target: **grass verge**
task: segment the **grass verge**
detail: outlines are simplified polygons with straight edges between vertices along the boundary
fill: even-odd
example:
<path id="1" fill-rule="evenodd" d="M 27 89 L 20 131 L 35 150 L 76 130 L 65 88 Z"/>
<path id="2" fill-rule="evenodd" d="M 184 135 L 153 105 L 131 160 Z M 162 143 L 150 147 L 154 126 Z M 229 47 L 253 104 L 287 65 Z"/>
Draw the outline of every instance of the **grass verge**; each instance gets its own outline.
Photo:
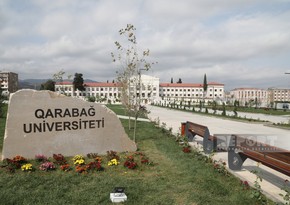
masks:
<path id="1" fill-rule="evenodd" d="M 128 199 L 124 204 L 173 204 L 258 204 L 256 200 L 250 197 L 251 190 L 245 190 L 238 179 L 231 175 L 227 176 L 220 173 L 215 170 L 212 163 L 207 162 L 196 156 L 195 152 L 187 153 L 183 153 L 181 147 L 176 143 L 175 138 L 153 124 L 148 122 L 137 122 L 137 140 L 139 151 L 143 152 L 155 164 L 152 166 L 140 166 L 134 170 L 125 169 L 122 164 L 112 167 L 102 164 L 106 169 L 102 172 L 97 172 L 85 174 L 79 174 L 73 171 L 67 172 L 63 172 L 59 170 L 48 172 L 38 171 L 27 173 L 17 170 L 16 173 L 7 173 L 4 169 L 0 169 L 0 194 L 1 204 L 111 204 L 109 194 L 115 186 L 124 186 Z M 132 130 L 128 130 L 128 120 L 121 120 L 126 132 L 132 137 Z"/>

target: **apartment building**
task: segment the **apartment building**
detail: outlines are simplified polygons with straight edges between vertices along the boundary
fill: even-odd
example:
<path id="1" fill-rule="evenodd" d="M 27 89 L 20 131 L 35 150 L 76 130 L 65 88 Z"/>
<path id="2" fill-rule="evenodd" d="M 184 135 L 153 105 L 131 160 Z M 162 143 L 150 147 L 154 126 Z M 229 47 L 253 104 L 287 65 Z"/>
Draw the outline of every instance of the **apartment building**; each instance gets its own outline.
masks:
<path id="1" fill-rule="evenodd" d="M 3 94 L 8 95 L 17 91 L 18 89 L 18 74 L 16 73 L 4 71 L 1 71 L 0 74 L 0 81 L 2 92 Z"/>
<path id="2" fill-rule="evenodd" d="M 230 94 L 232 98 L 232 100 L 236 100 L 239 101 L 240 105 L 243 106 L 251 106 L 266 107 L 268 104 L 268 94 L 267 90 L 256 88 L 235 88 L 234 90 L 230 91 Z"/>

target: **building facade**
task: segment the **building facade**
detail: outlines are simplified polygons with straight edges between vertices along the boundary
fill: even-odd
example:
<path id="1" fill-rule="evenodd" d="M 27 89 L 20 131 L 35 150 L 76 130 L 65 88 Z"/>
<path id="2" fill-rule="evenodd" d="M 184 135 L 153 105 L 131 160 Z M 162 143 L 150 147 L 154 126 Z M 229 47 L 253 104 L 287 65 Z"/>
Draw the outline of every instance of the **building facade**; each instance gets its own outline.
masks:
<path id="1" fill-rule="evenodd" d="M 120 84 L 116 83 L 102 82 L 84 82 L 85 91 L 74 90 L 73 83 L 68 81 L 63 81 L 65 82 L 60 82 L 56 83 L 55 87 L 55 91 L 69 96 L 81 98 L 95 97 L 97 101 L 101 102 L 105 102 L 116 103 L 121 101 L 121 88 Z M 140 82 L 138 76 L 132 79 L 130 85 L 130 94 L 133 99 L 139 98 L 140 93 L 139 90 L 139 83 L 141 86 L 141 97 L 140 95 L 141 102 L 145 104 L 150 103 L 155 99 L 159 97 L 159 78 L 154 77 L 145 75 L 141 75 Z"/>
<path id="2" fill-rule="evenodd" d="M 181 101 L 194 103 L 198 103 L 201 101 L 210 102 L 215 101 L 219 103 L 223 101 L 224 99 L 224 84 L 210 82 L 207 87 L 207 91 L 205 93 L 203 89 L 203 84 L 183 83 L 160 83 L 160 85 L 159 90 L 161 103 L 166 103 L 164 104 L 170 103 L 174 101 Z"/>
<path id="3" fill-rule="evenodd" d="M 240 106 L 250 106 L 267 107 L 268 105 L 268 94 L 267 90 L 256 88 L 237 88 L 231 91 L 230 92 L 231 100 L 234 101 L 236 100 L 239 101 Z"/>
<path id="4" fill-rule="evenodd" d="M 268 91 L 268 102 L 272 108 L 273 107 L 274 107 L 278 109 L 290 109 L 290 89 L 282 88 L 269 88 Z"/>
<path id="5" fill-rule="evenodd" d="M 154 102 L 155 103 L 169 103 L 179 101 L 183 101 L 195 103 L 199 103 L 201 100 L 206 102 L 213 101 L 222 102 L 224 98 L 224 84 L 216 83 L 208 83 L 207 92 L 203 92 L 203 84 L 183 83 L 160 83 L 159 78 L 151 76 L 145 75 L 140 75 L 142 76 L 137 76 L 131 79 L 130 87 L 129 91 L 132 100 L 136 99 L 140 97 L 141 103 L 145 104 Z M 78 91 L 73 90 L 73 86 L 72 82 L 62 82 L 56 83 L 55 87 L 57 92 L 65 94 L 69 96 L 84 98 L 91 97 L 91 96 L 96 97 L 97 101 L 103 102 L 107 102 L 116 103 L 121 101 L 121 88 L 120 84 L 114 83 L 85 83 L 85 91 Z M 141 93 L 139 88 L 141 85 Z"/>
<path id="6" fill-rule="evenodd" d="M 2 71 L 0 73 L 0 80 L 2 92 L 3 94 L 8 95 L 17 91 L 18 89 L 18 75 L 17 73 Z"/>

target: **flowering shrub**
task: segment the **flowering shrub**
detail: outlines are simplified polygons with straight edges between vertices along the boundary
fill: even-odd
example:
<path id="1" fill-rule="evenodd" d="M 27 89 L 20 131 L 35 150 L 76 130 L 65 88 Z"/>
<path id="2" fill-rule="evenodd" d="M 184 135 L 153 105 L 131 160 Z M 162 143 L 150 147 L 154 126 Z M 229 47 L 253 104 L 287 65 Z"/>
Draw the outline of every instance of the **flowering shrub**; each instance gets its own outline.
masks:
<path id="1" fill-rule="evenodd" d="M 113 159 L 108 162 L 108 166 L 118 165 L 120 163 L 116 160 L 118 159 Z"/>
<path id="2" fill-rule="evenodd" d="M 100 156 L 97 155 L 99 154 L 97 153 L 89 153 L 88 152 L 87 157 L 92 159 Z"/>
<path id="3" fill-rule="evenodd" d="M 129 169 L 135 169 L 137 167 L 137 163 L 135 162 L 134 161 L 134 157 L 132 156 L 128 156 L 126 161 L 124 163 L 124 167 L 127 167 Z"/>
<path id="4" fill-rule="evenodd" d="M 119 160 L 120 158 L 117 154 L 117 152 L 110 150 L 112 151 L 107 151 L 107 157 L 108 161 L 109 161 L 113 159 Z"/>
<path id="5" fill-rule="evenodd" d="M 240 182 L 244 190 L 248 190 L 250 187 L 248 182 L 246 181 L 244 181 L 240 180 Z"/>
<path id="6" fill-rule="evenodd" d="M 55 163 L 59 165 L 63 165 L 67 164 L 67 161 L 66 160 L 62 154 L 53 154 L 53 156 Z"/>
<path id="7" fill-rule="evenodd" d="M 44 163 L 40 165 L 39 169 L 43 171 L 47 171 L 54 170 L 56 169 L 55 165 L 51 162 L 44 162 Z"/>
<path id="8" fill-rule="evenodd" d="M 8 158 L 5 158 L 3 161 L 3 165 L 1 165 L 1 168 L 6 168 L 7 171 L 11 173 L 14 173 L 17 168 L 18 170 L 21 166 L 22 165 L 18 162 Z"/>
<path id="9" fill-rule="evenodd" d="M 218 161 L 214 160 L 213 165 L 214 169 L 218 171 L 218 172 L 223 174 L 227 176 L 228 174 L 229 176 L 229 173 L 226 168 L 226 162 L 224 162 L 221 160 Z"/>
<path id="10" fill-rule="evenodd" d="M 144 153 L 140 152 L 135 152 L 135 155 L 140 156 L 140 158 L 141 164 L 152 165 L 154 164 L 148 160 L 150 159 L 146 156 L 145 155 Z"/>
<path id="11" fill-rule="evenodd" d="M 61 165 L 60 168 L 61 170 L 67 172 L 71 170 L 71 168 L 69 164 L 64 164 L 66 165 Z"/>
<path id="12" fill-rule="evenodd" d="M 185 153 L 190 153 L 191 151 L 190 147 L 188 146 L 184 147 L 183 147 L 182 151 Z"/>
<path id="13" fill-rule="evenodd" d="M 86 166 L 78 165 L 76 167 L 76 172 L 79 173 L 87 173 L 87 167 Z"/>
<path id="14" fill-rule="evenodd" d="M 96 157 L 94 160 L 97 162 L 101 163 L 102 162 L 102 158 L 100 157 Z"/>
<path id="15" fill-rule="evenodd" d="M 47 157 L 41 154 L 37 154 L 39 155 L 35 155 L 35 157 L 36 161 L 40 162 L 44 162 L 48 160 Z"/>
<path id="16" fill-rule="evenodd" d="M 101 163 L 99 162 L 90 162 L 90 163 L 86 165 L 86 169 L 89 170 L 93 171 L 94 170 L 99 171 L 103 171 L 104 169 L 101 165 Z"/>
<path id="17" fill-rule="evenodd" d="M 31 165 L 33 164 L 27 163 L 29 164 L 25 164 L 21 166 L 21 170 L 25 172 L 30 172 L 34 170 L 33 166 Z"/>
<path id="18" fill-rule="evenodd" d="M 12 160 L 21 164 L 24 163 L 28 162 L 27 161 L 26 158 L 23 157 L 19 155 L 15 156 Z"/>
<path id="19" fill-rule="evenodd" d="M 74 160 L 74 165 L 81 165 L 85 164 L 85 161 L 83 156 L 81 155 L 76 155 L 75 157 L 74 155 L 73 162 Z"/>

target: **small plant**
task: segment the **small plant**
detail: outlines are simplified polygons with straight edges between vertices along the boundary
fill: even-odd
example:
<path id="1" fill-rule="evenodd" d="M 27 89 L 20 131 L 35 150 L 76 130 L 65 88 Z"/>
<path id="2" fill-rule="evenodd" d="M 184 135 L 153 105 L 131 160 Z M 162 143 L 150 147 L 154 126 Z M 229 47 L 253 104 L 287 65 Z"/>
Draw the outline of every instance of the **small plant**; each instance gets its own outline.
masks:
<path id="1" fill-rule="evenodd" d="M 86 165 L 86 170 L 89 170 L 93 171 L 94 170 L 99 171 L 103 171 L 104 169 L 101 165 L 101 163 L 99 162 L 90 162 L 90 163 Z"/>
<path id="2" fill-rule="evenodd" d="M 243 188 L 243 190 L 247 190 L 250 189 L 249 183 L 246 181 L 244 181 L 240 180 L 240 182 Z"/>
<path id="3" fill-rule="evenodd" d="M 35 157 L 36 161 L 41 162 L 43 162 L 48 161 L 47 157 L 41 154 L 39 154 L 35 155 Z"/>
<path id="4" fill-rule="evenodd" d="M 5 158 L 3 161 L 3 165 L 1 165 L 1 168 L 6 168 L 7 171 L 11 173 L 14 173 L 16 169 L 20 169 L 21 168 L 21 164 L 18 162 L 8 158 Z"/>
<path id="5" fill-rule="evenodd" d="M 64 165 L 68 163 L 67 162 L 63 155 L 61 154 L 53 154 L 53 158 L 56 164 L 60 165 Z"/>
<path id="6" fill-rule="evenodd" d="M 266 204 L 266 199 L 263 197 L 260 182 L 262 182 L 262 177 L 260 175 L 260 171 L 258 170 L 253 170 L 250 172 L 256 175 L 256 180 L 254 182 L 254 188 L 251 193 L 250 197 L 255 199 L 261 203 L 262 204 Z M 258 161 L 257 166 L 259 169 L 260 164 Z"/>
<path id="7" fill-rule="evenodd" d="M 140 152 L 136 152 L 134 155 L 140 156 L 140 158 L 141 164 L 152 165 L 153 165 L 153 161 L 152 163 L 149 159 L 144 153 Z"/>
<path id="8" fill-rule="evenodd" d="M 95 161 L 101 163 L 102 161 L 102 157 L 97 156 L 99 157 L 94 158 Z"/>
<path id="9" fill-rule="evenodd" d="M 15 156 L 12 160 L 15 162 L 22 164 L 27 162 L 27 159 L 19 155 Z"/>
<path id="10" fill-rule="evenodd" d="M 117 155 L 117 152 L 110 150 L 112 151 L 107 151 L 107 157 L 108 161 L 112 160 L 113 159 L 119 160 L 120 157 Z"/>
<path id="11" fill-rule="evenodd" d="M 82 165 L 77 165 L 76 168 L 76 172 L 79 173 L 85 173 L 83 174 L 87 173 L 87 167 Z"/>
<path id="12" fill-rule="evenodd" d="M 85 160 L 83 156 L 81 155 L 77 155 L 73 157 L 73 158 L 74 165 L 81 165 L 85 164 Z"/>
<path id="13" fill-rule="evenodd" d="M 182 151 L 185 153 L 190 153 L 191 151 L 190 146 L 186 146 L 188 147 L 183 147 Z"/>
<path id="14" fill-rule="evenodd" d="M 54 166 L 53 162 L 44 162 L 44 163 L 40 165 L 39 169 L 42 171 L 51 171 L 56 169 L 55 164 Z"/>
<path id="15" fill-rule="evenodd" d="M 113 159 L 108 162 L 108 166 L 115 166 L 113 165 L 117 166 L 119 164 L 118 160 L 114 158 L 115 159 Z"/>
<path id="16" fill-rule="evenodd" d="M 64 164 L 66 165 L 61 165 L 60 168 L 62 171 L 67 172 L 71 170 L 71 168 L 69 164 Z"/>
<path id="17" fill-rule="evenodd" d="M 226 176 L 230 175 L 229 174 L 228 170 L 226 168 L 226 162 L 224 162 L 221 160 L 218 161 L 214 160 L 213 165 L 215 170 L 222 174 Z"/>
<path id="18" fill-rule="evenodd" d="M 137 163 L 134 161 L 134 157 L 132 156 L 128 156 L 125 162 L 124 163 L 124 167 L 127 167 L 129 169 L 135 169 L 137 167 Z"/>
<path id="19" fill-rule="evenodd" d="M 30 172 L 34 171 L 33 165 L 29 163 L 27 164 L 25 164 L 21 166 L 21 170 L 25 172 Z"/>
<path id="20" fill-rule="evenodd" d="M 285 192 L 284 194 L 280 193 L 279 196 L 280 194 L 281 198 L 282 196 L 285 203 L 283 204 L 289 205 L 290 203 L 290 193 L 289 182 L 290 181 L 286 180 L 285 179 L 283 187 L 280 189 Z"/>
<path id="21" fill-rule="evenodd" d="M 167 123 L 163 122 L 162 121 L 161 128 L 162 133 L 166 133 L 167 129 L 166 131 L 166 124 Z"/>
<path id="22" fill-rule="evenodd" d="M 89 153 L 88 152 L 87 157 L 91 159 L 98 157 L 99 157 L 98 153 Z"/>

